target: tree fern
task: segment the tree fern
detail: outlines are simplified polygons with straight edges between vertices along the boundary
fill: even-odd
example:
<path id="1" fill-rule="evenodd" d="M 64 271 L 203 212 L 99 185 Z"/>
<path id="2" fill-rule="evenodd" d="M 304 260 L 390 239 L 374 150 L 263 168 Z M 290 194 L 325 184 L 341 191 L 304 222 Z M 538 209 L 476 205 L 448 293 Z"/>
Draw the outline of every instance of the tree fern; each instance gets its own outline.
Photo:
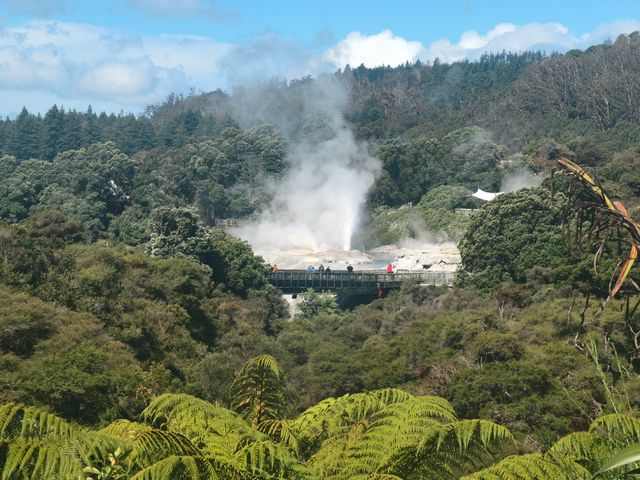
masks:
<path id="1" fill-rule="evenodd" d="M 124 441 L 134 441 L 140 434 L 153 429 L 153 427 L 144 423 L 133 422 L 125 419 L 120 419 L 113 422 L 100 430 L 100 432 L 122 439 Z"/>
<path id="2" fill-rule="evenodd" d="M 252 428 L 240 415 L 225 408 L 185 394 L 165 394 L 153 400 L 147 408 L 142 412 L 142 418 L 153 425 L 179 432 L 191 439 L 193 443 L 206 450 L 209 454 L 231 458 L 238 449 L 241 443 L 246 443 L 251 439 L 258 441 L 266 439 L 265 435 Z"/>
<path id="3" fill-rule="evenodd" d="M 44 441 L 34 438 L 17 438 L 10 441 L 4 440 L 0 442 L 0 464 L 2 468 L 0 478 L 5 479 L 35 479 L 76 478 L 82 475 L 84 466 L 79 456 L 67 452 L 69 446 L 65 442 Z"/>
<path id="4" fill-rule="evenodd" d="M 540 454 L 529 454 L 518 456 L 510 456 L 495 465 L 464 477 L 460 480 L 572 480 L 589 479 L 590 475 L 588 471 L 576 463 L 570 462 L 558 463 Z"/>
<path id="5" fill-rule="evenodd" d="M 185 394 L 173 394 L 157 397 L 144 411 L 142 417 L 150 423 L 172 431 L 179 432 L 190 439 L 193 444 L 198 447 L 201 456 L 208 458 L 215 458 L 218 465 L 224 465 L 232 471 L 261 476 L 278 476 L 284 472 L 291 473 L 304 470 L 290 447 L 295 445 L 295 440 L 286 421 L 276 420 L 264 420 L 260 425 L 267 433 L 255 429 L 238 414 L 222 407 Z M 275 441 L 270 437 L 281 439 L 282 443 Z"/>
<path id="6" fill-rule="evenodd" d="M 292 427 L 290 423 L 286 420 L 266 419 L 261 422 L 257 427 L 260 432 L 263 432 L 279 443 L 289 448 L 292 452 L 299 453 L 299 444 L 296 431 Z"/>
<path id="7" fill-rule="evenodd" d="M 291 427 L 299 438 L 301 451 L 305 457 L 310 456 L 325 439 L 346 433 L 353 426 L 379 412 L 388 406 L 398 404 L 413 398 L 411 394 L 398 389 L 383 389 L 364 393 L 348 394 L 336 399 L 332 398 L 326 399 L 307 410 L 291 422 Z M 446 400 L 438 398 L 437 402 L 443 401 L 442 407 L 453 415 L 453 410 Z"/>
<path id="8" fill-rule="evenodd" d="M 613 465 L 619 463 L 615 458 L 620 454 L 619 450 L 639 440 L 640 436 L 640 421 L 631 415 L 615 413 L 602 416 L 593 421 L 588 432 L 578 432 L 567 435 L 554 444 L 546 455 L 558 461 L 565 460 L 572 460 L 582 465 L 590 471 L 599 475 L 615 468 Z M 635 462 L 632 455 L 628 457 L 622 455 L 629 464 Z"/>
<path id="9" fill-rule="evenodd" d="M 601 468 L 594 474 L 592 478 L 595 478 L 613 470 L 618 470 L 622 467 L 625 467 L 631 464 L 634 464 L 636 468 L 631 468 L 631 470 L 627 467 L 628 472 L 619 472 L 614 478 L 618 478 L 635 474 L 639 471 L 637 467 L 640 462 L 640 443 L 635 443 L 617 452 L 603 464 Z"/>
<path id="10" fill-rule="evenodd" d="M 626 414 L 611 414 L 604 415 L 595 419 L 590 426 L 589 433 L 605 437 L 611 441 L 620 445 L 627 445 L 627 444 L 640 441 L 640 420 L 633 416 Z"/>
<path id="11" fill-rule="evenodd" d="M 20 436 L 37 437 L 49 436 L 56 437 L 68 437 L 74 435 L 78 430 L 59 417 L 44 410 L 11 402 L 0 406 L 0 438 L 8 438 Z"/>
<path id="12" fill-rule="evenodd" d="M 269 441 L 265 442 L 253 442 L 239 450 L 236 455 L 242 462 L 248 472 L 261 475 L 268 473 L 278 478 L 298 478 L 307 477 L 309 473 L 307 468 L 295 458 L 289 449 L 282 445 Z"/>
<path id="13" fill-rule="evenodd" d="M 589 470 L 595 473 L 611 454 L 611 450 L 606 441 L 598 436 L 588 432 L 575 432 L 564 437 L 557 441 L 547 452 L 547 456 L 557 461 L 568 460 L 572 460 L 582 465 Z"/>
<path id="14" fill-rule="evenodd" d="M 408 395 L 378 396 L 376 391 L 372 396 L 374 400 L 383 399 L 377 408 L 370 408 L 374 402 L 365 400 L 362 394 L 355 403 L 368 408 L 353 408 L 352 398 L 348 397 L 325 407 L 311 419 L 304 419 L 307 426 L 329 421 L 333 426 L 324 429 L 326 437 L 317 451 L 309 460 L 309 464 L 320 478 L 348 479 L 358 475 L 381 474 L 411 476 L 420 471 L 419 478 L 452 478 L 453 469 L 468 461 L 472 453 L 478 456 L 486 453 L 489 447 L 498 446 L 505 440 L 511 439 L 511 434 L 504 428 L 487 421 L 456 421 L 453 410 L 447 401 L 438 397 L 415 397 Z M 393 403 L 382 405 L 393 397 Z M 307 411 L 303 415 L 308 417 L 312 414 Z"/>
<path id="15" fill-rule="evenodd" d="M 458 473 L 476 470 L 478 465 L 484 465 L 493 463 L 493 452 L 501 450 L 505 442 L 509 442 L 513 440 L 511 433 L 505 428 L 492 422 L 481 420 L 463 420 L 442 424 L 426 425 L 417 443 L 406 443 L 389 455 L 380 468 L 384 471 L 408 477 L 457 478 Z"/>
<path id="16" fill-rule="evenodd" d="M 263 420 L 282 418 L 287 405 L 286 389 L 280 368 L 276 360 L 268 355 L 261 355 L 248 361 L 234 379 L 229 389 L 229 397 L 231 408 L 242 415 L 254 426 L 259 425 Z"/>
<path id="17" fill-rule="evenodd" d="M 544 454 L 515 455 L 502 459 L 505 444 L 513 452 L 512 436 L 507 429 L 486 420 L 458 420 L 449 402 L 439 397 L 415 396 L 398 389 L 385 389 L 327 399 L 310 408 L 294 419 L 284 419 L 286 392 L 279 367 L 271 357 L 262 356 L 249 361 L 238 375 L 230 391 L 235 412 L 186 394 L 166 394 L 154 399 L 141 415 L 141 421 L 118 420 L 97 432 L 78 427 L 44 410 L 13 403 L 0 406 L 0 480 L 78 479 L 113 471 L 132 480 L 207 480 L 211 479 L 256 480 L 281 478 L 294 479 L 367 479 L 390 480 L 428 478 L 433 480 L 444 479 L 491 480 L 586 479 L 595 473 L 613 479 L 622 466 L 630 468 L 640 460 L 640 446 L 628 446 L 640 439 L 640 421 L 633 416 L 620 414 L 606 415 L 594 421 L 588 432 L 577 432 L 562 438 Z"/>
<path id="18" fill-rule="evenodd" d="M 190 456 L 180 456 L 172 455 L 140 471 L 131 478 L 131 480 L 197 480 L 236 479 L 244 478 L 241 474 L 226 476 L 221 476 L 216 470 L 212 462 L 206 458 Z M 230 473 L 226 471 L 226 475 Z"/>
<path id="19" fill-rule="evenodd" d="M 0 456 L 1 478 L 39 479 L 44 478 L 73 478 L 78 475 L 82 475 L 83 468 L 95 464 L 99 465 L 107 461 L 110 453 L 125 445 L 116 438 L 105 433 L 92 431 L 72 425 L 59 417 L 44 410 L 13 403 L 0 406 Z"/>

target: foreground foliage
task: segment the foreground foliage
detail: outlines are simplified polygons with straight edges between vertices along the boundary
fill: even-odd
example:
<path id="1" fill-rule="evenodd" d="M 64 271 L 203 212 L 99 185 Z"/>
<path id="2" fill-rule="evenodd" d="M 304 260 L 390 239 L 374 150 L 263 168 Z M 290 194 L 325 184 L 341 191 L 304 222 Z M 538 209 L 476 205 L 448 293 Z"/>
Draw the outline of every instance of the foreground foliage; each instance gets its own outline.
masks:
<path id="1" fill-rule="evenodd" d="M 325 399 L 294 418 L 285 417 L 279 366 L 273 357 L 263 355 L 248 362 L 238 374 L 230 390 L 230 402 L 237 412 L 186 394 L 165 394 L 153 399 L 141 415 L 140 421 L 118 420 L 97 431 L 73 425 L 44 410 L 11 402 L 0 406 L 0 479 L 46 479 L 60 478 L 158 480 L 303 478 L 342 479 L 364 478 L 397 479 L 492 479 L 496 478 L 541 479 L 586 479 L 603 467 L 616 449 L 640 439 L 640 419 L 622 414 L 605 415 L 593 422 L 588 432 L 573 433 L 561 439 L 544 454 L 514 455 L 518 448 L 511 433 L 500 425 L 484 420 L 458 420 L 449 402 L 440 397 L 412 395 L 400 389 L 386 389 Z"/>

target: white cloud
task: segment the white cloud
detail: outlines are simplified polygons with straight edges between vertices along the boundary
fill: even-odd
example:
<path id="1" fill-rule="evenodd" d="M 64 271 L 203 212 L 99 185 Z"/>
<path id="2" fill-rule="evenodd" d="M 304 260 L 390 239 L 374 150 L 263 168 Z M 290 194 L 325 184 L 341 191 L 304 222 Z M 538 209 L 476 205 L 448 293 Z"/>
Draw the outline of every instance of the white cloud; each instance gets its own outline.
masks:
<path id="1" fill-rule="evenodd" d="M 440 40 L 432 43 L 421 52 L 420 59 L 431 61 L 437 58 L 444 62 L 451 62 L 466 59 L 476 59 L 485 53 L 495 53 L 504 51 L 519 52 L 527 50 L 542 50 L 550 53 L 555 51 L 562 52 L 576 48 L 585 48 L 608 39 L 614 40 L 618 35 L 640 30 L 640 21 L 634 20 L 625 20 L 600 25 L 591 32 L 578 36 L 572 35 L 566 26 L 558 23 L 531 23 L 518 26 L 510 23 L 500 23 L 483 36 L 474 31 L 464 32 L 457 43 L 452 43 L 448 40 Z"/>
<path id="2" fill-rule="evenodd" d="M 541 24 L 533 23 L 519 26 L 509 23 L 503 23 L 498 25 L 484 35 L 481 35 L 474 31 L 467 31 L 462 34 L 458 43 L 452 43 L 448 40 L 441 40 L 434 42 L 425 49 L 421 55 L 421 59 L 430 60 L 437 58 L 444 62 L 451 62 L 467 58 L 474 59 L 485 53 L 507 51 L 519 52 L 530 49 L 559 50 L 566 50 L 575 46 L 575 39 L 569 35 L 567 28 L 560 24 L 555 23 Z"/>
<path id="3" fill-rule="evenodd" d="M 218 42 L 209 37 L 190 35 L 143 35 L 130 31 L 115 30 L 94 25 L 45 20 L 35 20 L 20 26 L 8 26 L 0 30 L 0 97 L 0 116 L 19 111 L 23 103 L 32 111 L 45 112 L 53 102 L 69 106 L 114 105 L 111 109 L 141 111 L 147 105 L 161 101 L 171 92 L 184 93 L 192 87 L 203 90 L 232 87 L 233 83 L 268 79 L 272 77 L 289 79 L 331 71 L 349 64 L 354 67 L 364 64 L 369 67 L 400 64 L 417 60 L 432 61 L 436 58 L 448 62 L 464 59 L 476 59 L 485 52 L 519 51 L 530 49 L 542 49 L 548 52 L 582 48 L 640 29 L 640 20 L 622 20 L 601 25 L 590 32 L 575 35 L 560 23 L 499 24 L 483 34 L 473 31 L 464 32 L 456 42 L 445 39 L 427 45 L 400 37 L 388 30 L 368 36 L 358 32 L 351 33 L 320 54 L 314 55 L 299 45 L 274 34 L 267 34 L 242 44 L 231 45 Z M 187 5 L 206 5 L 200 0 L 191 0 Z"/>
<path id="4" fill-rule="evenodd" d="M 352 66 L 358 66 L 362 64 L 368 67 L 386 66 L 387 65 L 396 66 L 403 63 L 416 61 L 418 55 L 423 49 L 422 43 L 415 41 L 408 41 L 394 34 L 389 30 L 385 30 L 377 34 L 366 36 L 358 32 L 352 32 L 345 38 L 325 51 L 322 57 L 324 61 L 339 67 L 343 67 L 348 64 Z"/>
<path id="5" fill-rule="evenodd" d="M 626 34 L 640 30 L 640 21 L 633 19 L 629 19 L 625 20 L 619 20 L 612 22 L 601 24 L 591 32 L 584 34 L 578 38 L 582 48 L 584 48 L 594 44 L 600 43 L 608 39 L 613 40 L 621 34 Z"/>
<path id="6" fill-rule="evenodd" d="M 132 32 L 111 30 L 93 25 L 37 20 L 20 27 L 10 27 L 0 31 L 0 90 L 53 92 L 59 99 L 57 103 L 77 104 L 79 100 L 84 100 L 84 104 L 100 102 L 116 102 L 123 109 L 140 111 L 148 104 L 160 101 L 170 92 L 184 92 L 191 87 L 214 89 L 220 86 L 219 62 L 231 47 L 206 37 L 179 35 L 142 36 Z M 30 105 L 30 95 L 21 95 L 20 101 L 24 101 L 31 110 L 44 111 L 51 105 Z M 34 98 L 44 98 L 39 94 Z"/>
<path id="7" fill-rule="evenodd" d="M 366 36 L 358 32 L 351 33 L 323 53 L 319 60 L 341 69 L 346 65 L 357 66 L 363 64 L 368 67 L 387 65 L 393 66 L 418 59 L 431 62 L 437 58 L 446 63 L 467 59 L 476 59 L 485 53 L 496 53 L 504 51 L 519 52 L 527 50 L 542 50 L 548 53 L 557 51 L 562 52 L 576 48 L 584 48 L 609 39 L 614 40 L 618 35 L 640 30 L 640 20 L 622 20 L 600 25 L 592 31 L 578 36 L 571 34 L 567 27 L 559 23 L 532 23 L 521 25 L 509 23 L 500 23 L 484 34 L 473 31 L 463 32 L 458 41 L 454 43 L 447 39 L 440 39 L 426 46 L 417 41 L 411 41 L 395 35 L 387 29 L 377 34 Z"/>
<path id="8" fill-rule="evenodd" d="M 310 56 L 308 52 L 293 42 L 272 33 L 268 33 L 244 44 L 234 46 L 222 60 L 220 65 L 229 84 L 234 85 L 244 85 L 256 82 L 263 82 L 274 78 L 287 80 L 321 72 L 323 69 L 310 65 Z"/>
<path id="9" fill-rule="evenodd" d="M 79 91 L 92 95 L 123 98 L 143 95 L 152 90 L 158 79 L 158 71 L 148 59 L 131 63 L 111 62 L 97 66 L 80 75 L 77 82 Z"/>

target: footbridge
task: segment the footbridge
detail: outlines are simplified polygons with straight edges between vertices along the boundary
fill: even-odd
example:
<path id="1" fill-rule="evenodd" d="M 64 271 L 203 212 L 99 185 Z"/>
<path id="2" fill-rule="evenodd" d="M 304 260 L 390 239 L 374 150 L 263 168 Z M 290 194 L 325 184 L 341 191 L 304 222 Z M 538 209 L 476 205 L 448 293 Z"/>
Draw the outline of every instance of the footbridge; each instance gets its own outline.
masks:
<path id="1" fill-rule="evenodd" d="M 349 273 L 345 271 L 317 272 L 308 272 L 304 270 L 279 270 L 269 274 L 269 282 L 285 293 L 300 293 L 312 288 L 317 291 L 326 291 L 338 293 L 374 293 L 381 289 L 385 291 L 400 288 L 403 283 L 408 280 L 414 280 L 425 286 L 452 286 L 455 280 L 456 272 L 434 272 L 430 271 L 416 272 L 389 273 L 377 271 L 366 271 Z"/>

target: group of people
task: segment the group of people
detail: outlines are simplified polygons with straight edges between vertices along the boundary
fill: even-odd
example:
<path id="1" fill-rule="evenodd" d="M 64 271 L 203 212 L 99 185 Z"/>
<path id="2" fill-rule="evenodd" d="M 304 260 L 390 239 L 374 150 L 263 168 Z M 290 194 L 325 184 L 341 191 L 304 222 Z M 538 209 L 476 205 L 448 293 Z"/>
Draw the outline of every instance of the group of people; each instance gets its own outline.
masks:
<path id="1" fill-rule="evenodd" d="M 307 272 L 312 273 L 318 271 L 316 272 L 323 273 L 331 273 L 331 268 L 328 266 L 325 268 L 323 264 L 320 264 L 320 265 L 316 271 L 315 267 L 313 265 L 309 265 L 306 269 Z"/>
<path id="2" fill-rule="evenodd" d="M 331 269 L 329 266 L 325 267 L 321 263 L 317 269 L 311 264 L 306 268 L 306 272 L 311 273 L 317 272 L 320 273 L 331 273 Z M 394 273 L 393 266 L 390 262 L 386 268 L 387 273 Z M 346 268 L 348 273 L 353 273 L 354 269 L 352 265 L 348 264 Z M 278 271 L 278 266 L 275 264 L 271 266 L 271 272 L 274 273 Z"/>

